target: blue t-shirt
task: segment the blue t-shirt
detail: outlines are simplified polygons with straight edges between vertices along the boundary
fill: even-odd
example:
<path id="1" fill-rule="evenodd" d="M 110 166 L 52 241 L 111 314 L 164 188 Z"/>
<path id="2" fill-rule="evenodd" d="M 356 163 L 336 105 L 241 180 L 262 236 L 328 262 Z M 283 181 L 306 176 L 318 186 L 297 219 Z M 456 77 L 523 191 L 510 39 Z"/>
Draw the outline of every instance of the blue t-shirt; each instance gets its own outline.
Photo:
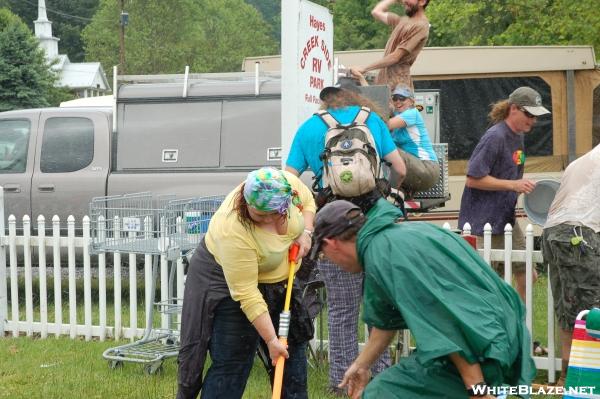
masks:
<path id="1" fill-rule="evenodd" d="M 468 163 L 467 175 L 476 178 L 484 177 L 488 175 L 502 180 L 517 180 L 522 178 L 524 170 L 525 158 L 523 134 L 514 133 L 504 121 L 493 126 L 486 132 L 477 145 Z M 511 191 L 493 191 L 470 188 L 465 186 L 462 197 L 458 226 L 462 229 L 465 222 L 470 223 L 474 235 L 483 235 L 483 228 L 486 222 L 492 225 L 492 234 L 504 234 L 504 228 L 507 223 L 514 225 L 515 221 L 515 209 L 518 193 Z"/>
<path id="2" fill-rule="evenodd" d="M 294 137 L 286 163 L 286 165 L 296 169 L 301 175 L 309 166 L 316 175 L 320 175 L 323 164 L 320 155 L 323 151 L 325 146 L 325 137 L 328 127 L 318 115 L 313 115 L 300 126 Z M 370 130 L 374 139 L 376 149 L 381 158 L 396 150 L 396 146 L 393 141 L 386 125 L 382 119 L 375 113 L 371 112 L 366 122 L 366 124 Z M 360 106 L 350 106 L 345 108 L 335 109 L 328 109 L 328 112 L 339 122 L 343 124 L 351 123 L 359 112 Z"/>
<path id="3" fill-rule="evenodd" d="M 399 113 L 395 112 L 394 115 L 399 117 L 406 122 L 406 127 L 392 130 L 391 134 L 394 141 L 399 148 L 413 155 L 421 160 L 437 161 L 437 157 L 431 143 L 431 141 L 423 119 L 419 111 L 415 108 L 411 108 Z"/>

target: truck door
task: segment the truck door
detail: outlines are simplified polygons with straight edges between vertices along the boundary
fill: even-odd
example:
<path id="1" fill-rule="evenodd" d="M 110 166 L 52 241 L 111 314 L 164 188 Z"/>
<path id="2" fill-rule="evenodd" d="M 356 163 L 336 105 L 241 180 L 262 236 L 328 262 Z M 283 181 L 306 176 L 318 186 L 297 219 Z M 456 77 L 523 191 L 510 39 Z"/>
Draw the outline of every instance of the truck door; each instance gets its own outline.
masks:
<path id="1" fill-rule="evenodd" d="M 8 114 L 0 120 L 0 184 L 4 189 L 5 218 L 12 214 L 16 217 L 20 227 L 23 215 L 31 215 L 31 204 L 30 199 L 32 175 L 34 168 L 36 136 L 39 116 L 39 112 L 21 112 Z"/>
<path id="2" fill-rule="evenodd" d="M 48 220 L 57 214 L 61 219 L 61 225 L 70 214 L 75 217 L 77 229 L 81 227 L 82 216 L 89 214 L 88 206 L 91 198 L 105 195 L 106 184 L 110 162 L 110 115 L 104 112 L 87 110 L 68 110 L 63 109 L 42 113 L 39 124 L 41 133 L 37 145 L 37 159 L 32 184 L 32 211 L 35 216 L 42 214 Z"/>

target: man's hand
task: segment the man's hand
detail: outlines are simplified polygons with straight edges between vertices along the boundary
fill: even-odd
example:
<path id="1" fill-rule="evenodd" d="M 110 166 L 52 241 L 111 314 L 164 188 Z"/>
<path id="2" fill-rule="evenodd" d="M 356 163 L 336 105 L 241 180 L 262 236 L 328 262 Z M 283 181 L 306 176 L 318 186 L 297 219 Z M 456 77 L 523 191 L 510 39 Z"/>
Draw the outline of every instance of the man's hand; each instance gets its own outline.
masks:
<path id="1" fill-rule="evenodd" d="M 522 193 L 529 194 L 535 189 L 536 183 L 535 181 L 528 179 L 522 179 L 514 181 L 513 190 L 514 191 L 518 193 Z"/>
<path id="2" fill-rule="evenodd" d="M 348 395 L 353 399 L 359 399 L 366 386 L 370 380 L 371 374 L 369 369 L 361 366 L 355 362 L 346 370 L 342 382 L 337 386 L 340 388 L 348 387 Z"/>

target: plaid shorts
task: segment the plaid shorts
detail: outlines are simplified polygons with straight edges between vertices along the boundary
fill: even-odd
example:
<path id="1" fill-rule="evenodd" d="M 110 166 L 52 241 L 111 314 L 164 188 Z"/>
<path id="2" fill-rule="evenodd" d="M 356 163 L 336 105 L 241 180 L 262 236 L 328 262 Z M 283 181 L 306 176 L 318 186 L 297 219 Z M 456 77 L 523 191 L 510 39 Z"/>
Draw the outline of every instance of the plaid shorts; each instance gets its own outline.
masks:
<path id="1" fill-rule="evenodd" d="M 580 231 L 588 245 L 580 244 L 576 246 L 571 244 L 571 238 L 575 236 L 573 225 L 561 224 L 543 230 L 542 251 L 545 262 L 549 263 L 550 280 L 556 315 L 562 329 L 568 331 L 573 330 L 576 317 L 580 311 L 600 305 L 600 233 L 595 233 L 592 229 L 585 227 L 577 227 L 578 235 Z"/>

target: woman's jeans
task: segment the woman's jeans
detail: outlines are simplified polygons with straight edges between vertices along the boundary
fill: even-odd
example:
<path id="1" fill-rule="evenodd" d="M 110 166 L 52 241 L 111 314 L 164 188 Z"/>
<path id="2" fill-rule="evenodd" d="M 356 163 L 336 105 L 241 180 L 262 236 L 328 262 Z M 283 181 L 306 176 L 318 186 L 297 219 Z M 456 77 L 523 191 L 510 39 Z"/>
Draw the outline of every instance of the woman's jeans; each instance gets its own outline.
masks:
<path id="1" fill-rule="evenodd" d="M 253 364 L 260 338 L 256 330 L 241 310 L 239 303 L 234 301 L 230 298 L 225 298 L 216 308 L 214 321 L 209 350 L 212 363 L 206 375 L 201 392 L 201 399 L 237 399 L 242 397 Z M 285 362 L 282 398 L 291 399 L 307 399 L 307 372 L 306 343 L 294 345 L 290 344 L 288 350 L 290 357 Z"/>

